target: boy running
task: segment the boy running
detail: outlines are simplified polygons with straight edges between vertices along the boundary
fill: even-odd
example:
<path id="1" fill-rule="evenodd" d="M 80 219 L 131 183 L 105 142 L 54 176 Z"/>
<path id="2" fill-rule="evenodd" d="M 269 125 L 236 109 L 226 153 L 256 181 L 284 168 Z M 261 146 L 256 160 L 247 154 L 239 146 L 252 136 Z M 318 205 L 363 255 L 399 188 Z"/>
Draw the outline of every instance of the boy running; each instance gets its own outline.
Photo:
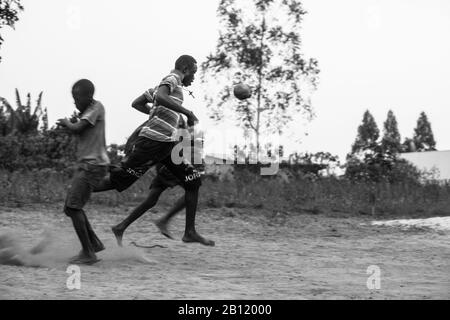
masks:
<path id="1" fill-rule="evenodd" d="M 122 241 L 123 235 L 126 229 L 146 212 L 155 206 L 158 201 L 161 194 L 166 190 L 182 184 L 164 165 L 156 164 L 156 176 L 150 185 L 148 197 L 137 207 L 121 223 L 111 228 L 114 234 L 119 246 L 122 246 Z M 140 178 L 136 175 L 124 176 L 120 177 L 120 167 L 114 166 L 110 166 L 110 170 L 114 172 L 113 174 L 114 185 L 111 181 L 109 177 L 105 178 L 99 187 L 93 191 L 98 192 L 113 190 L 115 189 L 120 192 L 124 191 Z M 174 216 L 185 208 L 184 196 L 175 202 L 175 205 L 171 208 L 167 214 L 155 222 L 155 224 L 163 235 L 171 239 L 174 239 L 168 230 L 168 225 L 170 221 Z M 148 104 L 154 104 L 154 95 L 157 89 L 150 89 L 132 103 L 132 107 L 139 111 L 152 117 L 155 108 L 150 108 Z M 144 123 L 136 129 L 127 141 L 124 150 L 126 157 L 131 152 L 134 142 L 138 138 L 141 128 L 146 124 Z M 143 175 L 153 166 L 150 162 L 137 170 Z M 184 129 L 189 129 L 181 116 L 179 124 L 179 128 Z M 204 170 L 203 164 L 199 165 L 194 164 L 195 169 L 201 172 Z M 194 142 L 194 135 L 191 144 L 194 151 L 198 152 Z M 195 152 L 191 154 L 193 160 L 195 157 Z M 201 159 L 201 150 L 198 158 Z M 191 126 L 189 130 L 194 130 Z"/>
<path id="2" fill-rule="evenodd" d="M 158 164 L 157 167 L 157 174 L 150 186 L 150 190 L 146 199 L 137 207 L 131 212 L 129 216 L 120 223 L 112 228 L 112 230 L 120 247 L 122 245 L 122 240 L 123 234 L 127 228 L 147 211 L 156 205 L 161 194 L 166 190 L 182 184 L 164 165 Z M 178 213 L 185 208 L 185 198 L 181 197 L 165 216 L 155 222 L 155 224 L 163 235 L 173 240 L 173 238 L 168 229 L 168 225 L 171 219 Z M 202 173 L 203 169 L 203 164 L 197 165 L 195 163 L 194 167 L 198 172 Z M 195 152 L 199 151 L 195 146 L 191 146 L 193 151 L 191 160 L 195 158 Z M 195 144 L 192 139 L 192 144 Z"/>
<path id="3" fill-rule="evenodd" d="M 100 102 L 93 99 L 95 89 L 93 83 L 85 78 L 77 82 L 73 85 L 72 92 L 76 108 L 80 111 L 79 121 L 75 123 L 71 123 L 67 118 L 58 120 L 58 125 L 65 127 L 71 132 L 77 136 L 77 169 L 74 176 L 66 198 L 64 209 L 65 214 L 71 218 L 74 228 L 83 248 L 77 257 L 72 258 L 71 263 L 78 264 L 92 264 L 98 262 L 96 252 L 102 251 L 105 247 L 98 238 L 93 230 L 83 209 L 83 208 L 88 201 L 94 188 L 99 184 L 107 173 L 107 167 L 109 164 L 109 160 L 106 149 L 105 134 L 105 111 L 104 107 Z"/>
<path id="4" fill-rule="evenodd" d="M 183 98 L 182 86 L 190 86 L 197 71 L 197 63 L 193 57 L 185 55 L 177 59 L 174 70 L 161 81 L 154 98 L 154 110 L 151 118 L 134 132 L 132 142 L 129 153 L 118 167 L 111 170 L 109 181 L 95 191 L 109 190 L 112 186 L 119 191 L 123 191 L 139 178 L 152 166 L 158 164 L 162 165 L 175 176 L 185 190 L 184 200 L 186 207 L 186 222 L 185 233 L 182 240 L 186 242 L 198 242 L 205 245 L 213 246 L 214 242 L 203 237 L 195 231 L 195 221 L 198 199 L 198 192 L 201 185 L 201 179 L 200 175 L 193 166 L 186 162 L 175 164 L 171 157 L 172 150 L 178 142 L 177 134 L 179 123 L 183 113 L 188 119 L 188 125 L 194 125 L 198 120 L 193 113 L 182 106 Z M 153 102 L 147 93 L 135 100 L 136 105 L 144 105 L 149 102 Z"/>

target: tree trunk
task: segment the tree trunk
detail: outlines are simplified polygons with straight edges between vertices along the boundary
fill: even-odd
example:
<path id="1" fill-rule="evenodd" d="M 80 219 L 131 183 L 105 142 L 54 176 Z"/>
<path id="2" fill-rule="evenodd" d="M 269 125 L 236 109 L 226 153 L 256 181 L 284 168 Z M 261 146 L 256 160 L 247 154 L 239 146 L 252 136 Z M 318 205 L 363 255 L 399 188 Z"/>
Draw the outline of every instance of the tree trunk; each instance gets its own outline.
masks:
<path id="1" fill-rule="evenodd" d="M 256 131 L 255 129 L 256 135 L 256 146 L 257 158 L 257 162 L 259 162 L 260 156 L 259 158 L 260 152 L 260 127 L 261 109 L 262 111 L 261 104 L 261 95 L 263 76 L 263 59 L 264 51 L 263 53 L 264 43 L 264 39 L 266 27 L 265 17 L 264 15 L 262 20 L 261 27 L 261 34 L 260 47 L 261 53 L 260 62 L 259 60 L 260 65 L 258 69 L 258 85 L 257 108 L 257 116 Z"/>

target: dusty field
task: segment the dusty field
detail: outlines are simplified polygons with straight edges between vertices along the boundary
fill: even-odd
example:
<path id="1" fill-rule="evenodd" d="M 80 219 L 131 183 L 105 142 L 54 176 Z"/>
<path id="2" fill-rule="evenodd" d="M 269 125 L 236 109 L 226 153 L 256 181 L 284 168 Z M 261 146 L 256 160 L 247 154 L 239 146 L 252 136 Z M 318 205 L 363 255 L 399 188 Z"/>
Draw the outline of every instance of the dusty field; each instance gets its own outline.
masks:
<path id="1" fill-rule="evenodd" d="M 88 215 L 96 231 L 108 249 L 98 255 L 103 260 L 95 266 L 81 266 L 81 290 L 69 290 L 66 285 L 68 276 L 66 259 L 78 252 L 79 247 L 69 220 L 57 206 L 22 208 L 0 208 L 0 234 L 9 231 L 21 238 L 23 247 L 28 248 L 39 241 L 44 230 L 53 232 L 53 241 L 48 250 L 36 258 L 45 266 L 36 268 L 0 265 L 0 299 L 270 299 L 450 299 L 450 232 L 419 228 L 404 230 L 395 227 L 369 226 L 372 219 L 366 218 L 267 212 L 261 210 L 231 209 L 204 209 L 199 212 L 197 222 L 199 233 L 216 240 L 216 247 L 207 247 L 167 239 L 158 233 L 151 221 L 165 212 L 166 208 L 157 208 L 130 227 L 124 238 L 125 249 L 118 249 L 109 228 L 125 216 L 130 207 L 111 208 L 99 206 L 88 207 Z M 381 271 L 381 289 L 367 289 L 367 267 L 377 265 Z M 184 214 L 174 219 L 171 230 L 181 240 L 184 223 Z M 161 245 L 165 248 L 138 249 L 129 244 L 132 240 L 144 245 Z M 152 260 L 150 264 L 144 263 L 142 257 Z"/>

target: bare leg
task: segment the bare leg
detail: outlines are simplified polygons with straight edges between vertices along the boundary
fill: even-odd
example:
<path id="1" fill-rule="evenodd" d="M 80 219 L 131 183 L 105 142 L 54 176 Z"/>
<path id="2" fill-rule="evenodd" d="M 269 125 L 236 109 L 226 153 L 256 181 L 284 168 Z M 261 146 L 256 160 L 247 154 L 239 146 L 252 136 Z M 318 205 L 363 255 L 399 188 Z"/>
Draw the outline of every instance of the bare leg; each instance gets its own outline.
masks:
<path id="1" fill-rule="evenodd" d="M 215 245 L 214 241 L 210 240 L 204 238 L 196 232 L 195 227 L 195 219 L 198 200 L 198 193 L 199 191 L 198 188 L 196 189 L 185 190 L 186 217 L 185 233 L 182 240 L 187 243 L 198 242 L 204 245 L 209 246 L 213 246 Z"/>
<path id="2" fill-rule="evenodd" d="M 173 239 L 173 238 L 169 231 L 168 230 L 168 225 L 171 219 L 177 214 L 185 208 L 185 196 L 184 196 L 177 200 L 175 204 L 166 215 L 159 219 L 155 221 L 155 224 L 158 228 L 162 234 L 168 238 Z"/>
<path id="3" fill-rule="evenodd" d="M 131 212 L 129 216 L 120 223 L 112 228 L 112 230 L 115 236 L 119 246 L 122 246 L 122 240 L 124 231 L 135 221 L 143 215 L 146 211 L 155 206 L 161 194 L 165 189 L 161 188 L 152 188 L 147 198 L 147 199 Z"/>
<path id="4" fill-rule="evenodd" d="M 103 244 L 97 236 L 94 231 L 91 225 L 90 224 L 88 219 L 83 210 L 83 214 L 85 218 L 86 224 L 86 228 L 88 233 L 89 239 L 92 245 L 93 250 L 97 253 L 98 252 L 103 251 L 105 248 Z"/>
<path id="5" fill-rule="evenodd" d="M 74 257 L 71 261 L 72 263 L 87 264 L 91 264 L 99 261 L 97 258 L 91 242 L 89 237 L 89 233 L 87 229 L 87 218 L 82 210 L 67 208 L 68 211 L 73 223 L 75 230 L 80 241 L 82 246 L 82 250 L 78 256 Z"/>

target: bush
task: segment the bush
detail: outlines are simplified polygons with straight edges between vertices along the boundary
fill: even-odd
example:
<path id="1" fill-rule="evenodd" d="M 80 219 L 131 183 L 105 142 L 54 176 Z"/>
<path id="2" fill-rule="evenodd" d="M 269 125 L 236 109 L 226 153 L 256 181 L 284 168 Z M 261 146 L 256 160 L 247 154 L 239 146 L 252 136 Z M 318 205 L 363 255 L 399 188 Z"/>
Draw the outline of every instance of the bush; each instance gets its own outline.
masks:
<path id="1" fill-rule="evenodd" d="M 450 215 L 450 183 L 440 185 L 435 183 L 413 184 L 405 182 L 393 184 L 385 182 L 352 181 L 344 178 L 328 177 L 317 177 L 313 179 L 306 175 L 291 178 L 288 184 L 275 176 L 262 176 L 248 173 L 237 175 L 234 180 L 221 180 L 204 179 L 199 198 L 199 208 L 212 207 L 216 208 L 227 207 L 272 210 L 279 212 L 306 213 L 331 213 L 335 215 L 352 214 L 373 214 L 391 216 L 397 215 L 410 216 Z M 15 171 L 0 171 L 0 204 L 47 203 L 60 203 L 64 200 L 71 177 L 69 173 L 48 169 L 41 170 Z M 133 202 L 140 202 L 147 196 L 149 186 L 154 176 L 152 170 L 123 193 L 112 191 L 94 194 L 90 203 L 94 203 L 112 206 Z M 160 198 L 159 205 L 171 206 L 183 193 L 182 188 L 176 187 L 165 192 Z"/>
<path id="2" fill-rule="evenodd" d="M 0 157 L 0 168 L 10 171 L 41 169 L 47 168 L 59 171 L 72 167 L 76 159 L 75 152 L 75 145 L 74 138 L 63 130 L 57 128 L 31 135 L 9 135 L 0 137 L 0 150 L 2 150 Z"/>
<path id="3" fill-rule="evenodd" d="M 419 184 L 423 174 L 413 165 L 404 159 L 399 158 L 398 155 L 382 152 L 381 148 L 374 148 L 375 151 L 367 150 L 362 156 L 354 155 L 348 157 L 346 167 L 345 177 L 352 181 L 358 181 L 373 182 L 377 183 L 386 182 L 394 184 L 397 183 L 402 183 Z"/>

